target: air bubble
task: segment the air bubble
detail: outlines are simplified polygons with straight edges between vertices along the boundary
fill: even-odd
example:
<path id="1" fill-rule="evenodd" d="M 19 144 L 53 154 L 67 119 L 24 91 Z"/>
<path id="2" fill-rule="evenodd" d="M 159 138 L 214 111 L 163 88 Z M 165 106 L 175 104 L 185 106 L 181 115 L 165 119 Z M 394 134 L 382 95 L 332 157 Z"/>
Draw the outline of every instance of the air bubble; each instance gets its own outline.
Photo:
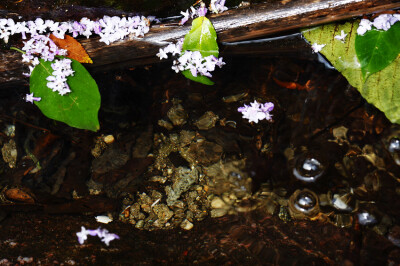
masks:
<path id="1" fill-rule="evenodd" d="M 325 170 L 324 166 L 320 161 L 313 157 L 308 155 L 304 156 L 305 155 L 302 155 L 297 158 L 294 169 L 293 170 L 293 175 L 298 179 L 305 182 L 314 182 L 320 177 L 321 177 Z"/>
<path id="2" fill-rule="evenodd" d="M 400 139 L 396 137 L 395 137 L 390 140 L 390 141 L 387 148 L 390 153 L 391 153 L 392 157 L 397 165 L 400 165 Z"/>
<path id="3" fill-rule="evenodd" d="M 362 225 L 371 225 L 376 223 L 377 221 L 375 217 L 367 212 L 362 212 L 357 214 L 359 223 Z"/>
<path id="4" fill-rule="evenodd" d="M 298 195 L 294 204 L 295 207 L 300 211 L 304 212 L 308 212 L 314 208 L 316 204 L 316 200 L 312 194 L 307 192 L 303 192 Z"/>
<path id="5" fill-rule="evenodd" d="M 392 138 L 389 143 L 389 147 L 388 148 L 389 152 L 393 153 L 395 152 L 399 152 L 400 150 L 400 139 L 396 138 Z"/>
<path id="6" fill-rule="evenodd" d="M 304 189 L 302 190 L 296 190 L 290 197 L 288 201 L 289 212 L 292 217 L 296 219 L 312 218 L 319 214 L 320 210 L 318 196 L 312 191 L 308 189 Z"/>

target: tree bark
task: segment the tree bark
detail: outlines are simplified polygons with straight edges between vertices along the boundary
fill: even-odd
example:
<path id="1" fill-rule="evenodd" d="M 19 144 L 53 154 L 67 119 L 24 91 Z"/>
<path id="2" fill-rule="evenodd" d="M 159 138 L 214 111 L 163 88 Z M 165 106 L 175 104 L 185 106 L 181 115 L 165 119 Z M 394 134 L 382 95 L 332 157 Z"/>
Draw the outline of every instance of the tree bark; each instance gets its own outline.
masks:
<path id="1" fill-rule="evenodd" d="M 383 11 L 400 7 L 400 0 L 281 0 L 260 4 L 256 4 L 229 10 L 221 14 L 211 15 L 210 18 L 216 30 L 219 42 L 234 42 L 264 37 L 270 35 L 310 26 L 347 19 L 371 13 Z M 155 55 L 160 47 L 184 37 L 190 29 L 190 25 L 180 26 L 176 23 L 170 24 L 153 25 L 143 39 L 132 38 L 106 45 L 97 38 L 84 39 L 80 41 L 92 59 L 95 64 L 88 66 L 91 71 L 108 69 L 116 67 L 130 66 L 154 63 L 159 61 Z M 27 67 L 23 65 L 19 54 L 14 51 L 2 51 L 0 55 L 0 84 L 24 80 L 22 73 Z"/>

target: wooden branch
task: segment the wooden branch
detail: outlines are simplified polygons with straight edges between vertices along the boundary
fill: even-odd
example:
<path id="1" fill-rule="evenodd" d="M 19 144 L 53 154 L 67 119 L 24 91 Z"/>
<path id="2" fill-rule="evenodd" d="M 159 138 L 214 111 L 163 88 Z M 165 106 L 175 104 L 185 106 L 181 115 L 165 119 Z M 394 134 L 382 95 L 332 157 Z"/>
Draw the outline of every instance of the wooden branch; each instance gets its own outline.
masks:
<path id="1" fill-rule="evenodd" d="M 350 18 L 367 14 L 391 9 L 400 8 L 400 0 L 282 0 L 229 10 L 221 14 L 210 16 L 218 35 L 218 42 L 232 42 L 263 37 L 281 32 Z M 190 28 L 189 22 L 186 26 L 180 26 L 173 24 L 154 25 L 146 36 L 140 40 L 136 38 L 117 42 L 109 45 L 99 42 L 99 38 L 82 39 L 81 42 L 93 60 L 94 64 L 88 67 L 92 70 L 135 65 L 154 63 L 159 61 L 155 55 L 160 47 L 184 37 Z M 19 55 L 12 51 L 7 51 L 0 54 L 0 85 L 8 82 L 22 80 L 23 66 Z"/>

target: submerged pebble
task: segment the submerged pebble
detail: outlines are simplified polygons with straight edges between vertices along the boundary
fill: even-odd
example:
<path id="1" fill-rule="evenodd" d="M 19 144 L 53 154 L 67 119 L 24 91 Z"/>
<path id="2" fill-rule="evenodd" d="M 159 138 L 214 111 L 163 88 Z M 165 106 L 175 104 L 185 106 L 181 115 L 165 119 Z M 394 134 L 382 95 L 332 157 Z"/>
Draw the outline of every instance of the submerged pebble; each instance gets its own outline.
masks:
<path id="1" fill-rule="evenodd" d="M 100 216 L 96 216 L 95 218 L 97 222 L 103 223 L 107 224 L 113 221 L 113 219 L 112 219 L 108 216 L 102 215 L 98 215 Z"/>
<path id="2" fill-rule="evenodd" d="M 184 125 L 187 121 L 188 114 L 187 113 L 183 107 L 179 102 L 177 99 L 173 99 L 173 105 L 168 112 L 167 115 L 170 120 L 174 126 L 179 126 Z"/>
<path id="3" fill-rule="evenodd" d="M 8 164 L 10 168 L 15 168 L 17 161 L 17 156 L 18 154 L 16 144 L 14 140 L 10 138 L 9 142 L 4 144 L 1 150 L 3 159 Z"/>
<path id="4" fill-rule="evenodd" d="M 214 127 L 219 118 L 217 115 L 215 115 L 212 111 L 208 111 L 200 117 L 194 124 L 196 125 L 199 130 L 208 130 Z"/>

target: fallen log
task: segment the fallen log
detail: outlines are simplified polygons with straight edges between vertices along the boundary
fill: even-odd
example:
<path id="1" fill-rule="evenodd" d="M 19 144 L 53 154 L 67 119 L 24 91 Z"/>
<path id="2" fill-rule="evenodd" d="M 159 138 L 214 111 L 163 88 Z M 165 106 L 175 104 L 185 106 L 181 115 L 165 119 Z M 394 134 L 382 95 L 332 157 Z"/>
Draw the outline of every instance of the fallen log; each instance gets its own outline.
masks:
<path id="1" fill-rule="evenodd" d="M 253 39 L 301 28 L 350 18 L 400 7 L 400 0 L 282 0 L 259 4 L 254 4 L 229 10 L 224 13 L 210 16 L 218 35 L 218 42 L 234 42 Z M 164 46 L 169 42 L 175 41 L 183 37 L 190 30 L 190 25 L 180 26 L 176 23 L 153 25 L 146 36 L 140 39 L 136 38 L 128 39 L 107 45 L 99 41 L 99 37 L 79 40 L 95 63 L 89 67 L 91 71 L 102 70 L 117 67 L 140 65 L 154 63 L 159 61 L 155 55 L 160 47 Z M 12 51 L 2 51 L 0 55 L 0 84 L 24 80 L 22 73 L 26 67 L 21 62 L 20 55 Z"/>

